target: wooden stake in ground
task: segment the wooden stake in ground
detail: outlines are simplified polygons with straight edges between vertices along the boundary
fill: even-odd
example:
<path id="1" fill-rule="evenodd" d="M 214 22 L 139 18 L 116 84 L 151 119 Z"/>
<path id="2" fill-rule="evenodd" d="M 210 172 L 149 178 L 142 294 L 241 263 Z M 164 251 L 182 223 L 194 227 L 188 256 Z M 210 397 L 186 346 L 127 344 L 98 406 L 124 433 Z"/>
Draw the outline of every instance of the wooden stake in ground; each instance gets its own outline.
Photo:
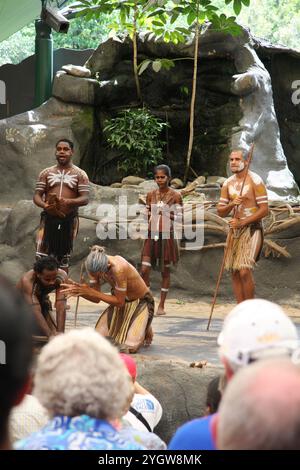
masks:
<path id="1" fill-rule="evenodd" d="M 74 321 L 74 327 L 76 330 L 77 324 L 77 320 L 78 312 L 79 302 L 80 296 L 78 296 L 76 302 L 75 312 Z M 83 280 L 84 262 L 81 263 L 80 276 L 80 283 L 84 282 L 83 281 Z"/>
<path id="2" fill-rule="evenodd" d="M 209 329 L 210 325 L 218 293 L 220 284 L 224 270 L 225 264 L 226 259 L 229 247 L 232 240 L 232 236 L 233 230 L 230 228 L 227 239 L 222 262 L 219 272 L 218 278 L 215 290 L 210 314 L 207 325 L 207 332 Z M 254 146 L 254 142 L 251 146 L 249 153 L 247 169 L 245 174 L 239 196 L 242 196 L 243 191 L 245 183 L 249 170 L 250 165 L 252 160 Z M 237 211 L 237 207 L 235 205 L 233 217 L 235 217 Z"/>

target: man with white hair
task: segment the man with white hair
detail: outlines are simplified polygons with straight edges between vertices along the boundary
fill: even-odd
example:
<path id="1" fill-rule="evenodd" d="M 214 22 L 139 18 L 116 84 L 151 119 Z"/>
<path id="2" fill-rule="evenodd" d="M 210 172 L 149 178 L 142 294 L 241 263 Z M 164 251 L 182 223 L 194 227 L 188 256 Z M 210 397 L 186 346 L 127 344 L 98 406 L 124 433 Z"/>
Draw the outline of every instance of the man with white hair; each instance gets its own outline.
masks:
<path id="1" fill-rule="evenodd" d="M 231 379 L 238 369 L 256 361 L 271 357 L 289 357 L 299 348 L 299 342 L 296 328 L 280 306 L 274 303 L 261 299 L 251 299 L 238 304 L 225 319 L 222 330 L 218 338 L 219 354 L 225 369 L 227 381 Z M 194 449 L 211 450 L 215 449 L 215 438 L 213 434 L 214 424 L 217 414 L 213 414 L 187 423 L 178 430 L 169 445 L 169 449 L 176 450 L 185 450 Z"/>
<path id="2" fill-rule="evenodd" d="M 245 368 L 244 368 L 235 375 L 228 385 L 223 396 L 218 415 L 215 421 L 217 441 L 217 448 L 221 450 L 300 450 L 300 370 L 290 360 L 262 360 Z"/>
<path id="3" fill-rule="evenodd" d="M 92 286 L 85 284 L 71 283 L 62 285 L 66 288 L 61 292 L 68 297 L 73 296 L 81 296 L 90 301 L 96 303 L 103 301 L 110 305 L 101 315 L 96 324 L 95 328 L 101 335 L 109 337 L 122 352 L 135 353 L 143 345 L 149 346 L 152 342 L 153 334 L 151 324 L 154 313 L 154 300 L 149 288 L 132 264 L 119 255 L 113 256 L 105 254 L 105 248 L 94 244 L 86 260 L 86 269 L 91 279 Z M 103 283 L 108 283 L 111 287 L 113 293 L 107 294 L 100 290 Z"/>
<path id="4" fill-rule="evenodd" d="M 80 330 L 74 330 L 64 335 L 57 336 L 44 347 L 38 359 L 35 381 L 34 394 L 46 409 L 52 418 L 44 428 L 16 444 L 16 449 L 27 450 L 139 450 L 144 448 L 134 442 L 124 439 L 119 433 L 114 425 L 124 414 L 127 410 L 133 394 L 133 387 L 131 379 L 125 366 L 116 349 L 104 338 L 90 328 Z"/>

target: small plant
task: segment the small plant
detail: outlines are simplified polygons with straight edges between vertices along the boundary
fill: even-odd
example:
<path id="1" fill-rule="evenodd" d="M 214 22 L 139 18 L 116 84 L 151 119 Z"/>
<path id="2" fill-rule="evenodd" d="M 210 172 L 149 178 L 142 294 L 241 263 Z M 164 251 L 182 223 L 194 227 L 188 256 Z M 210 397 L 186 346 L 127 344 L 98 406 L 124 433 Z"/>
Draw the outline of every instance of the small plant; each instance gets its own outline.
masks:
<path id="1" fill-rule="evenodd" d="M 123 155 L 122 161 L 118 164 L 118 168 L 126 173 L 131 172 L 146 175 L 151 168 L 162 160 L 162 148 L 165 143 L 160 137 L 161 132 L 168 124 L 151 114 L 145 107 L 141 109 L 128 109 L 120 113 L 118 117 L 106 120 L 104 124 L 104 131 L 107 141 L 111 148 L 115 148 L 121 150 Z"/>

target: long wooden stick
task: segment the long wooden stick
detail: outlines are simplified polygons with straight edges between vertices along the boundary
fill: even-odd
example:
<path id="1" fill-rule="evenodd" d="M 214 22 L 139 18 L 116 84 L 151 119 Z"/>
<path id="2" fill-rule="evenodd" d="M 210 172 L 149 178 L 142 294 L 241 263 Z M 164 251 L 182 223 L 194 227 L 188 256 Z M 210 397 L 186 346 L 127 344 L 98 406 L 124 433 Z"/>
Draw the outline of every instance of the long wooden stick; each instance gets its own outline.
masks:
<path id="1" fill-rule="evenodd" d="M 207 332 L 209 329 L 210 325 L 218 293 L 220 284 L 224 270 L 226 258 L 230 244 L 231 243 L 233 230 L 230 228 L 227 239 L 222 262 L 216 286 L 212 304 L 210 314 L 207 325 Z M 239 196 L 242 196 L 243 191 L 246 179 L 248 175 L 250 165 L 252 160 L 254 146 L 254 142 L 251 146 L 249 153 L 248 162 L 242 185 Z M 235 217 L 237 211 L 237 207 L 235 205 L 233 217 Z"/>
<path id="2" fill-rule="evenodd" d="M 77 318 L 78 314 L 79 302 L 80 296 L 78 296 L 76 302 L 75 312 L 74 321 L 74 327 L 76 330 L 77 324 Z M 82 283 L 83 279 L 84 262 L 81 263 L 80 276 L 80 284 Z"/>

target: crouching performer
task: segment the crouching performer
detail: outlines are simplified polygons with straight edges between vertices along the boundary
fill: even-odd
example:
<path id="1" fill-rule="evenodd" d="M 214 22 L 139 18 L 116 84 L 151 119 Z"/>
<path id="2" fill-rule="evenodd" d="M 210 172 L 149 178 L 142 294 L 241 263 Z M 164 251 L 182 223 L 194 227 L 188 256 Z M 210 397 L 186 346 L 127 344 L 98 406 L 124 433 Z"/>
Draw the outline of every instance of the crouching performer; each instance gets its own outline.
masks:
<path id="1" fill-rule="evenodd" d="M 28 303 L 32 306 L 34 316 L 36 324 L 35 335 L 43 335 L 48 338 L 59 333 L 63 333 L 65 329 L 66 311 L 66 304 L 65 297 L 62 293 L 61 284 L 68 281 L 67 275 L 63 270 L 58 268 L 58 263 L 54 257 L 44 257 L 37 260 L 34 265 L 32 270 L 25 273 L 19 281 L 16 286 L 23 294 Z M 52 306 L 49 297 L 50 292 L 55 292 L 56 323 L 51 316 Z"/>
<path id="2" fill-rule="evenodd" d="M 96 324 L 95 329 L 102 335 L 110 338 L 113 343 L 123 352 L 135 353 L 143 345 L 151 345 L 153 334 L 151 324 L 154 313 L 154 300 L 147 286 L 135 268 L 121 256 L 111 256 L 107 255 L 104 248 L 94 244 L 86 260 L 86 269 L 90 278 L 90 285 L 73 283 L 64 285 L 63 293 L 68 297 L 73 296 L 81 296 L 90 301 L 97 303 L 102 300 L 110 305 L 101 315 Z M 111 285 L 112 291 L 111 295 L 101 292 L 101 285 L 106 282 Z"/>

